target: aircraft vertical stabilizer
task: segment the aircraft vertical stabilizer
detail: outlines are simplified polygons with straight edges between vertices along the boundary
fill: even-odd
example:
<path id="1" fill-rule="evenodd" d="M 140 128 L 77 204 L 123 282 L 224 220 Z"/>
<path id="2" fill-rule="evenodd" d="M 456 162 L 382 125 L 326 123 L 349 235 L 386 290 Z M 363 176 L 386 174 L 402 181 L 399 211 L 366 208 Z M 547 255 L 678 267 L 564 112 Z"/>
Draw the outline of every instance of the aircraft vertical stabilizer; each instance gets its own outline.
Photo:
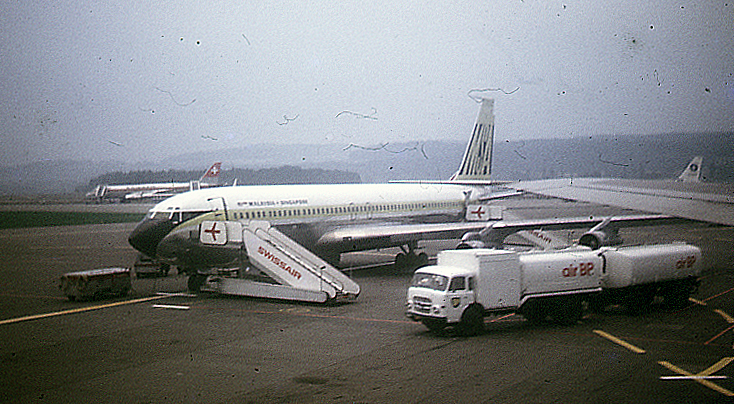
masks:
<path id="1" fill-rule="evenodd" d="M 700 182 L 700 172 L 703 156 L 695 156 L 691 161 L 686 168 L 677 179 L 678 181 L 687 182 Z"/>
<path id="2" fill-rule="evenodd" d="M 221 170 L 221 162 L 215 162 L 202 176 L 199 181 L 200 183 L 211 184 L 219 184 L 219 174 Z"/>
<path id="3" fill-rule="evenodd" d="M 477 118 L 472 136 L 464 155 L 460 168 L 451 179 L 453 181 L 489 181 L 491 172 L 493 139 L 494 133 L 494 115 L 493 113 L 494 99 L 482 99 L 479 113 Z"/>

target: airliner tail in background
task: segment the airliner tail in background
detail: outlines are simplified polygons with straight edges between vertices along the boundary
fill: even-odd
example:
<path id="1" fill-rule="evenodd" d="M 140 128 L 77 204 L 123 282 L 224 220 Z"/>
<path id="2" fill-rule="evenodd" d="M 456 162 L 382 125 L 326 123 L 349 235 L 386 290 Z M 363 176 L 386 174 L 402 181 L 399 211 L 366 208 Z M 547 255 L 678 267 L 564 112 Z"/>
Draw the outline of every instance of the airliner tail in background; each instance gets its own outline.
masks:
<path id="1" fill-rule="evenodd" d="M 702 164 L 703 156 L 695 156 L 678 178 L 678 181 L 687 182 L 700 182 L 700 169 Z"/>
<path id="2" fill-rule="evenodd" d="M 199 181 L 203 184 L 207 184 L 218 185 L 219 183 L 219 174 L 221 170 L 221 162 L 215 162 L 202 176 Z"/>
<path id="3" fill-rule="evenodd" d="M 86 195 L 86 200 L 92 200 L 99 203 L 106 201 L 118 201 L 123 202 L 149 200 L 159 200 L 164 199 L 178 193 L 205 188 L 219 186 L 219 174 L 221 170 L 221 162 L 214 162 L 198 181 L 153 183 L 110 185 L 105 184 L 97 186 L 94 191 L 90 192 Z"/>

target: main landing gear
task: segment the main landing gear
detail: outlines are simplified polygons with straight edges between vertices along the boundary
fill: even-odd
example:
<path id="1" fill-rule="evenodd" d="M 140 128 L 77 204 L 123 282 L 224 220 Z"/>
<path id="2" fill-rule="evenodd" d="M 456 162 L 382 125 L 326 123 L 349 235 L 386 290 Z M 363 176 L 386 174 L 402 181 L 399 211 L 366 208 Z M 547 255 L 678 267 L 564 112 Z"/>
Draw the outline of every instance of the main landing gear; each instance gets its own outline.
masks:
<path id="1" fill-rule="evenodd" d="M 428 264 L 428 255 L 424 252 L 416 253 L 417 244 L 409 244 L 407 249 L 401 245 L 402 252 L 398 253 L 396 256 L 394 264 L 395 268 L 399 270 L 413 271 Z"/>

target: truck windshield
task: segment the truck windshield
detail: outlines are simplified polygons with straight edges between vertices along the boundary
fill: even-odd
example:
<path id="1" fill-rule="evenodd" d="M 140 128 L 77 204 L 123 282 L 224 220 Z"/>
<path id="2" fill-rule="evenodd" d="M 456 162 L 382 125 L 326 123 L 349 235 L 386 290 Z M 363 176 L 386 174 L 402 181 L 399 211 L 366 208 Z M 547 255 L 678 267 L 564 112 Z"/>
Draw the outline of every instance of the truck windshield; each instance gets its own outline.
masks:
<path id="1" fill-rule="evenodd" d="M 415 287 L 419 287 L 442 291 L 446 289 L 448 282 L 448 277 L 445 276 L 426 273 L 416 273 L 412 279 L 411 286 Z"/>

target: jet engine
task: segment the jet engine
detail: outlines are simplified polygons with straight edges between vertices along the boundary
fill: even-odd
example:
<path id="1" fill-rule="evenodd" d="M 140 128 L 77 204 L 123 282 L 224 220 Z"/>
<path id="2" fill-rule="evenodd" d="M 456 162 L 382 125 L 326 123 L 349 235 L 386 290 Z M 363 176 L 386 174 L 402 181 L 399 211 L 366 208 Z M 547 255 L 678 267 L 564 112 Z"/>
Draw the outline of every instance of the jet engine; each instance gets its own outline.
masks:
<path id="1" fill-rule="evenodd" d="M 579 240 L 579 244 L 589 247 L 594 250 L 598 249 L 603 246 L 609 246 L 618 245 L 622 244 L 622 239 L 617 234 L 611 235 L 601 231 L 597 231 L 593 232 L 588 232 L 582 235 Z"/>
<path id="2" fill-rule="evenodd" d="M 589 247 L 593 250 L 599 249 L 600 247 L 618 245 L 622 244 L 623 240 L 619 235 L 618 228 L 610 225 L 610 219 L 605 219 L 605 220 L 581 236 L 579 240 L 579 244 Z"/>
<path id="3" fill-rule="evenodd" d="M 462 237 L 460 242 L 455 249 L 468 249 L 485 248 L 486 244 L 482 240 L 480 232 L 466 232 Z"/>

